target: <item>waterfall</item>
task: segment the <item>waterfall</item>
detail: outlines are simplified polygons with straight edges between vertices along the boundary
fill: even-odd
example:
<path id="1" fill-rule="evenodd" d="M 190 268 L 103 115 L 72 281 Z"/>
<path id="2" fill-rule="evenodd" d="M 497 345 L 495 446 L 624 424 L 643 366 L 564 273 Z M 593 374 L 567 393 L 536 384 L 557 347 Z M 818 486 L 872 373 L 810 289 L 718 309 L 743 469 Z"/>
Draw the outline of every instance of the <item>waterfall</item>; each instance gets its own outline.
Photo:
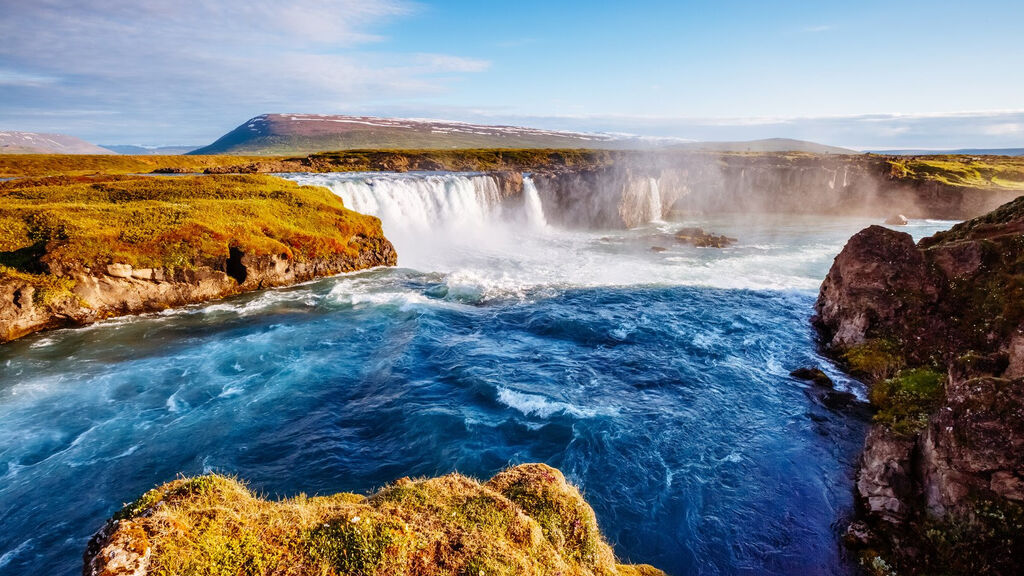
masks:
<path id="1" fill-rule="evenodd" d="M 662 202 L 658 180 L 652 176 L 649 180 L 648 205 L 651 222 L 660 222 L 662 219 L 663 211 Z"/>
<path id="2" fill-rule="evenodd" d="M 547 228 L 547 223 L 539 193 L 532 179 L 528 176 L 524 176 L 523 181 L 523 185 L 524 205 L 526 218 L 529 225 L 534 228 Z"/>
<path id="3" fill-rule="evenodd" d="M 449 230 L 479 229 L 488 225 L 500 211 L 501 194 L 497 183 L 492 176 L 472 174 L 364 174 L 311 174 L 301 178 L 300 183 L 325 186 L 341 197 L 346 207 L 355 211 L 380 217 L 387 232 L 435 232 L 440 229 Z"/>

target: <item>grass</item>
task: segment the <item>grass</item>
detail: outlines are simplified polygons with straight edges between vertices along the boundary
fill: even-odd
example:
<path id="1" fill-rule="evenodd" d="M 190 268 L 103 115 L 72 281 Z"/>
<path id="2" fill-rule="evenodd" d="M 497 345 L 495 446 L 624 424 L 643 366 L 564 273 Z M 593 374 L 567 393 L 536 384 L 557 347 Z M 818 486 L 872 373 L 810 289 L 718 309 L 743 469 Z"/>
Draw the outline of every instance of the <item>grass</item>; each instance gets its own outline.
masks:
<path id="1" fill-rule="evenodd" d="M 947 185 L 980 188 L 994 188 L 1016 190 L 1024 190 L 1024 158 L 1015 157 L 946 155 L 923 156 L 892 158 L 886 160 L 890 168 L 890 176 L 897 179 L 906 179 L 938 182 Z"/>
<path id="2" fill-rule="evenodd" d="M 112 263 L 127 263 L 134 267 L 179 269 L 224 262 L 232 246 L 252 255 L 282 255 L 290 259 L 304 260 L 339 254 L 358 256 L 357 249 L 349 242 L 356 236 L 381 236 L 379 219 L 345 210 L 340 199 L 324 188 L 301 186 L 275 177 L 251 175 L 160 178 L 120 176 L 43 178 L 0 183 L 0 264 L 25 273 L 41 273 L 40 267 L 64 271 L 105 266 Z"/>
<path id="3" fill-rule="evenodd" d="M 578 491 L 557 470 L 541 464 L 528 464 L 506 470 L 484 484 L 457 474 L 426 480 L 401 479 L 368 498 L 353 494 L 316 497 L 299 496 L 278 501 L 260 499 L 237 480 L 214 475 L 173 481 L 149 492 L 114 516 L 118 527 L 110 540 L 143 553 L 148 548 L 152 553 L 148 574 L 194 576 L 204 575 L 245 576 L 297 574 L 324 575 L 517 575 L 521 574 L 602 575 L 656 575 L 662 572 L 648 566 L 618 565 L 608 544 L 602 539 L 593 513 Z"/>
<path id="4" fill-rule="evenodd" d="M 482 171 L 505 170 L 528 171 L 548 168 L 563 167 L 587 168 L 610 165 L 630 153 L 581 149 L 518 149 L 400 150 L 374 149 L 319 153 L 308 156 L 308 161 L 314 166 L 325 166 L 328 170 L 347 171 L 359 171 L 378 170 L 382 167 L 401 168 L 412 166 L 432 166 L 437 170 L 466 171 Z"/>
<path id="5" fill-rule="evenodd" d="M 0 178 L 92 175 L 99 174 L 131 174 L 148 173 L 162 169 L 190 172 L 203 172 L 206 168 L 241 164 L 259 159 L 264 161 L 267 157 L 228 156 L 138 155 L 72 155 L 50 154 L 0 154 Z"/>
<path id="6" fill-rule="evenodd" d="M 290 181 L 261 175 L 158 177 L 133 176 L 64 176 L 0 182 L 0 285 L 11 288 L 12 310 L 64 319 L 94 307 L 79 297 L 76 286 L 78 276 L 110 272 L 112 264 L 127 264 L 144 275 L 180 280 L 190 271 L 205 267 L 230 273 L 230 258 L 274 256 L 298 263 L 320 259 L 359 263 L 367 250 L 385 243 L 379 219 L 347 210 L 340 199 L 325 188 L 300 186 Z M 0 340 L 12 339 L 36 328 L 10 325 L 0 326 Z M 235 279 L 240 287 L 247 276 L 235 274 Z M 114 314 L 114 310 L 100 310 L 97 314 Z"/>

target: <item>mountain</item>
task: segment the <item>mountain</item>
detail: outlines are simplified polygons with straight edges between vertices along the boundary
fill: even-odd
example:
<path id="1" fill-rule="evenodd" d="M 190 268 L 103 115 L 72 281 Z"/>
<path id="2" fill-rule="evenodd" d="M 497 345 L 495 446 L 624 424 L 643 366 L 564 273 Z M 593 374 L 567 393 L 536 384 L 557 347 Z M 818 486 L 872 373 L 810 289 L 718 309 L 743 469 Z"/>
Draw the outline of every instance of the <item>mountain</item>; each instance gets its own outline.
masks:
<path id="1" fill-rule="evenodd" d="M 818 154 L 859 154 L 860 152 L 849 149 L 800 140 L 783 138 L 771 138 L 751 141 L 695 142 L 675 145 L 671 148 L 727 152 L 752 152 L 756 153 L 777 152 L 802 152 Z"/>
<path id="2" fill-rule="evenodd" d="M 491 126 L 439 120 L 386 118 L 355 116 L 298 114 L 267 114 L 253 118 L 208 146 L 195 150 L 190 154 L 287 154 L 291 155 L 351 149 L 423 149 L 456 148 L 605 148 L 619 139 L 608 135 L 565 132 L 508 126 Z"/>
<path id="3" fill-rule="evenodd" d="M 973 148 L 971 149 L 933 150 L 915 149 L 877 150 L 869 151 L 872 153 L 884 155 L 981 155 L 1012 156 L 1024 156 L 1024 148 L 999 148 L 987 149 Z"/>
<path id="4" fill-rule="evenodd" d="M 156 147 L 150 146 L 128 145 L 102 145 L 107 149 L 123 155 L 181 155 L 186 154 L 200 147 L 201 146 L 162 146 Z"/>
<path id="5" fill-rule="evenodd" d="M 97 146 L 75 137 L 61 134 L 49 134 L 14 131 L 0 131 L 0 154 L 115 154 L 111 150 Z"/>
<path id="6" fill-rule="evenodd" d="M 675 139 L 654 139 L 631 136 L 561 131 L 511 126 L 482 125 L 440 120 L 386 118 L 358 116 L 297 114 L 264 114 L 250 120 L 208 146 L 194 150 L 190 154 L 208 155 L 217 154 L 303 155 L 320 152 L 360 149 L 436 149 L 509 148 L 672 149 L 738 152 L 805 152 L 821 154 L 859 154 L 852 150 L 796 140 L 778 138 L 745 142 L 690 142 L 681 144 Z"/>

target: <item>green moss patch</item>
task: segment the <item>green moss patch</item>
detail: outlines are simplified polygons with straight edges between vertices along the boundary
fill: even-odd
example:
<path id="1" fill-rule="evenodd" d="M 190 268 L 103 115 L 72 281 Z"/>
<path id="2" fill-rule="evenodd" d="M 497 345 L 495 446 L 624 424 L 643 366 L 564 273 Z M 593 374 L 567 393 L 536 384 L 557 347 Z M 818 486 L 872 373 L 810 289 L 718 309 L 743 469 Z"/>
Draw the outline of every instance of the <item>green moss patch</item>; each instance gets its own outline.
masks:
<path id="1" fill-rule="evenodd" d="M 910 436 L 917 433 L 927 425 L 929 415 L 939 407 L 944 397 L 944 388 L 946 375 L 927 368 L 916 368 L 902 371 L 897 376 L 874 383 L 870 392 L 870 401 L 879 409 L 874 418 L 876 422 L 884 424 L 898 434 Z"/>
<path id="2" fill-rule="evenodd" d="M 882 339 L 873 339 L 864 343 L 848 348 L 843 354 L 842 359 L 847 363 L 850 372 L 858 376 L 867 377 L 874 381 L 885 379 L 894 375 L 905 366 L 906 362 L 898 344 L 892 340 Z"/>

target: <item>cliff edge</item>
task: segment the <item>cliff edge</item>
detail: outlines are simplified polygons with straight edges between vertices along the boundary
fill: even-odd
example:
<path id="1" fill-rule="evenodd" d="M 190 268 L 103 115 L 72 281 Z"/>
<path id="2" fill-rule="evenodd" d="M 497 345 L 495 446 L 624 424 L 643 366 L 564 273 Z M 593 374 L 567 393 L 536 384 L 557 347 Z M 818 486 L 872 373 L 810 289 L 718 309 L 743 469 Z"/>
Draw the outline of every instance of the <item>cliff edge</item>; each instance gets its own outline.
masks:
<path id="1" fill-rule="evenodd" d="M 255 496 L 241 483 L 218 475 L 176 480 L 150 491 L 117 513 L 91 540 L 84 554 L 84 576 L 156 575 L 263 574 L 319 575 L 328 574 L 393 575 L 461 574 L 468 575 L 578 575 L 663 576 L 662 572 L 650 566 L 617 564 L 612 549 L 602 538 L 592 509 L 559 471 L 542 464 L 525 464 L 503 471 L 484 484 L 458 474 L 423 480 L 399 479 L 373 495 L 339 494 L 323 497 L 300 496 L 271 502 Z"/>
<path id="2" fill-rule="evenodd" d="M 1017 574 L 1024 552 L 1024 196 L 993 211 L 914 244 L 910 235 L 874 225 L 854 235 L 837 258 L 821 288 L 814 320 L 828 352 L 868 383 L 870 400 L 877 410 L 859 467 L 856 486 L 862 517 L 848 532 L 849 543 L 861 549 L 865 565 L 874 573 L 927 574 Z"/>
<path id="3" fill-rule="evenodd" d="M 392 245 L 383 235 L 379 219 L 346 210 L 340 199 L 326 189 L 300 186 L 272 176 L 232 176 L 168 177 L 112 176 L 25 179 L 0 183 L 0 343 L 43 329 L 86 324 L 111 316 L 148 312 L 375 266 L 395 265 L 397 257 Z"/>

